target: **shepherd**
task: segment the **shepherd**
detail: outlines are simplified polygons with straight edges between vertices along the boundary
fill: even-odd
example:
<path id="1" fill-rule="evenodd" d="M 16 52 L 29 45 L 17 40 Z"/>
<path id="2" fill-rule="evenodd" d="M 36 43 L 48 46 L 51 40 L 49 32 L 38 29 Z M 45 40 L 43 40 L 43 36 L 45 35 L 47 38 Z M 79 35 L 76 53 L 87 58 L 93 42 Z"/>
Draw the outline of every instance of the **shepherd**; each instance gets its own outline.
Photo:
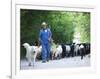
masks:
<path id="1" fill-rule="evenodd" d="M 50 58 L 50 46 L 52 34 L 50 28 L 47 27 L 47 23 L 45 22 L 44 21 L 41 25 L 42 27 L 39 34 L 39 40 L 42 46 L 42 61 L 44 64 L 47 60 L 48 62 Z"/>

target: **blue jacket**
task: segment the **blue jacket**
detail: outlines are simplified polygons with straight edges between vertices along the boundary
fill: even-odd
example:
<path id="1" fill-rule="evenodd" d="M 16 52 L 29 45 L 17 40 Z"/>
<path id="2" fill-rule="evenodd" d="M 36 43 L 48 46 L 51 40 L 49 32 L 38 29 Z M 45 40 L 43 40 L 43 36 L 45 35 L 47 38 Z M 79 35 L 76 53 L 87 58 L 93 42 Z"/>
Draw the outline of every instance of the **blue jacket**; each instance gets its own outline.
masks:
<path id="1" fill-rule="evenodd" d="M 39 37 L 41 44 L 48 44 L 49 42 L 50 37 L 51 39 L 52 34 L 50 30 L 51 29 L 45 28 L 47 29 L 41 29 L 39 35 Z"/>

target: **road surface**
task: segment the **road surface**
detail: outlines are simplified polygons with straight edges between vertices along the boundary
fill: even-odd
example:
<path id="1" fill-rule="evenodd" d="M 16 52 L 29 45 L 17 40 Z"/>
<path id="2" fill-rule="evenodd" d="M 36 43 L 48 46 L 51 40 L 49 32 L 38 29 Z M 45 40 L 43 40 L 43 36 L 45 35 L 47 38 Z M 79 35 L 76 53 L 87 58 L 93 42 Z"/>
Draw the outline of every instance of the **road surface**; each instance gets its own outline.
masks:
<path id="1" fill-rule="evenodd" d="M 21 60 L 20 66 L 21 70 L 34 69 L 45 69 L 50 68 L 48 69 L 53 68 L 63 68 L 76 67 L 81 67 L 90 66 L 90 57 L 88 55 L 84 57 L 82 61 L 80 56 L 67 58 L 63 58 L 58 60 L 50 60 L 49 62 L 43 63 L 41 62 L 43 61 L 37 61 L 35 65 L 36 66 L 28 66 L 28 62 L 25 60 Z"/>

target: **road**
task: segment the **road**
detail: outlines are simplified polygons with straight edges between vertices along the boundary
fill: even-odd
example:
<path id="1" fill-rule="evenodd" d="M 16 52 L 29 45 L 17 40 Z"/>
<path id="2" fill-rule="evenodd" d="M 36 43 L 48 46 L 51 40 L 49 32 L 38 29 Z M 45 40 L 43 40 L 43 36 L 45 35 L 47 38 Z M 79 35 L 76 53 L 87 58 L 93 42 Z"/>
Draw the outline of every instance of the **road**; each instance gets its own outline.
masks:
<path id="1" fill-rule="evenodd" d="M 50 60 L 49 62 L 43 63 L 41 62 L 43 61 L 37 61 L 35 65 L 36 66 L 28 66 L 28 62 L 25 60 L 21 60 L 20 66 L 21 70 L 34 69 L 46 69 L 50 68 L 48 69 L 53 68 L 64 68 L 77 67 L 81 67 L 90 66 L 90 57 L 88 55 L 84 57 L 82 61 L 80 56 L 67 58 L 63 58 L 58 60 Z"/>

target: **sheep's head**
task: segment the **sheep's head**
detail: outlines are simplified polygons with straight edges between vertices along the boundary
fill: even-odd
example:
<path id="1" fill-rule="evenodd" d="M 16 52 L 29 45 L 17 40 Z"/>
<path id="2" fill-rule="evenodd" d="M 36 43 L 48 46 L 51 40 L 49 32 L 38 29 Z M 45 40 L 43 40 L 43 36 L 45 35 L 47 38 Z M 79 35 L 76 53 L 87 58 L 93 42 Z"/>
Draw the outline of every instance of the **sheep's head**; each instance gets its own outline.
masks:
<path id="1" fill-rule="evenodd" d="M 25 48 L 29 47 L 29 44 L 28 43 L 24 43 L 22 46 L 26 47 Z"/>

